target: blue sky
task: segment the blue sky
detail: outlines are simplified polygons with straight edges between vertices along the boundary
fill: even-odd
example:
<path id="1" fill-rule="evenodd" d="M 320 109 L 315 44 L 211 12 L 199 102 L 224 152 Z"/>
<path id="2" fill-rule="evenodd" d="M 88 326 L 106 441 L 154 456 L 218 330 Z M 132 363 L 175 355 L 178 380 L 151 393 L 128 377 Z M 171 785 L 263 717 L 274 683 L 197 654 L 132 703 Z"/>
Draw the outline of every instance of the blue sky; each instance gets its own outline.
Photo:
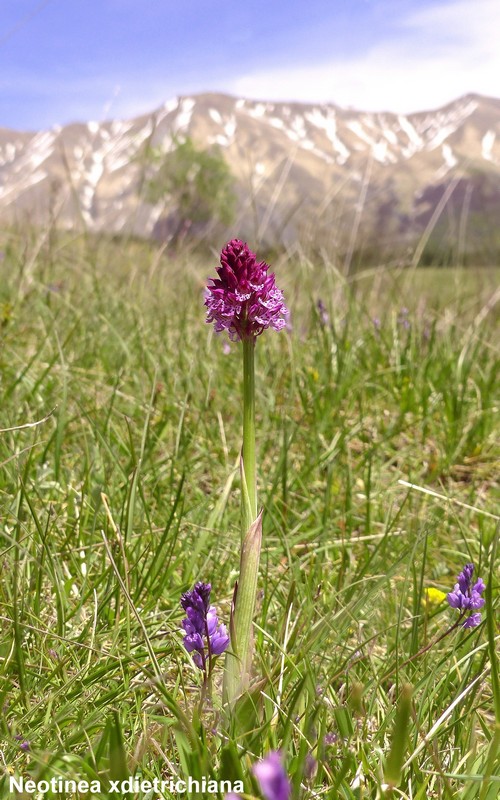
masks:
<path id="1" fill-rule="evenodd" d="M 406 112 L 434 108 L 470 91 L 500 97 L 500 0 L 328 0 L 47 0 L 0 0 L 0 126 L 31 130 L 81 120 L 130 117 L 152 110 L 176 95 L 207 91 L 222 91 L 253 98 L 332 102 L 361 109 Z"/>

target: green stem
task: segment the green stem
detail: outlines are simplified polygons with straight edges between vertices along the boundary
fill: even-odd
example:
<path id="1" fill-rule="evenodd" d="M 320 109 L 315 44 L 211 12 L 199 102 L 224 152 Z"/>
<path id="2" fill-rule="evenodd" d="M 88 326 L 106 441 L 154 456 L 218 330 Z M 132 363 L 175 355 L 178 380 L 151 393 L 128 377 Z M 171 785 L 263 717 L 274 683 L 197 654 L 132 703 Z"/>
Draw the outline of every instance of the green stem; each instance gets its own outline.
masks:
<path id="1" fill-rule="evenodd" d="M 256 459 L 255 428 L 255 370 L 254 366 L 255 344 L 255 337 L 243 339 L 243 442 L 242 455 L 244 472 L 249 500 L 246 501 L 245 492 L 242 490 L 242 542 L 250 526 L 257 517 Z"/>
<path id="2" fill-rule="evenodd" d="M 231 648 L 226 657 L 223 693 L 224 701 L 231 710 L 237 697 L 248 687 L 253 651 L 252 623 L 256 596 L 262 533 L 262 517 L 257 515 L 255 420 L 255 371 L 254 367 L 255 347 L 255 337 L 243 339 L 243 441 L 241 465 L 241 532 L 240 571 L 231 628 Z"/>

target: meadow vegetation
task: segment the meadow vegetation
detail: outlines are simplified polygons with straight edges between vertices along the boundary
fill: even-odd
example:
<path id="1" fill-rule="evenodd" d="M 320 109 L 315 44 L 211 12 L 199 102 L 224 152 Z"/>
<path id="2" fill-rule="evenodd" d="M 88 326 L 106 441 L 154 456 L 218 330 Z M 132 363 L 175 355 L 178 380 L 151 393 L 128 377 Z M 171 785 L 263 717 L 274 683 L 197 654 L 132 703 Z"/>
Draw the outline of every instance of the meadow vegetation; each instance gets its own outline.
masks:
<path id="1" fill-rule="evenodd" d="M 498 269 L 402 269 L 380 266 L 346 278 L 331 261 L 309 261 L 300 251 L 278 255 L 271 264 L 291 312 L 289 330 L 260 337 L 257 356 L 257 445 L 259 453 L 259 500 L 264 508 L 264 536 L 256 626 L 255 688 L 241 712 L 251 723 L 241 739 L 227 738 L 218 710 L 222 665 L 215 672 L 214 699 L 198 714 L 200 675 L 182 646 L 180 595 L 198 581 L 209 581 L 220 619 L 227 623 L 239 554 L 240 359 L 237 346 L 214 334 L 204 321 L 203 290 L 217 263 L 217 254 L 168 253 L 159 245 L 84 236 L 6 231 L 0 239 L 0 375 L 2 400 L 0 429 L 0 797 L 9 797 L 8 775 L 52 776 L 183 775 L 243 778 L 247 794 L 259 794 L 248 766 L 270 750 L 281 749 L 296 798 L 366 798 L 379 797 L 495 799 L 499 788 L 497 752 L 500 716 L 495 623 L 500 449 L 498 445 Z M 456 613 L 435 589 L 449 593 L 466 561 L 488 585 L 481 626 L 455 631 L 412 660 L 455 621 Z M 413 686 L 406 736 L 398 723 L 398 701 Z M 397 787 L 387 789 L 387 770 L 395 772 Z"/>

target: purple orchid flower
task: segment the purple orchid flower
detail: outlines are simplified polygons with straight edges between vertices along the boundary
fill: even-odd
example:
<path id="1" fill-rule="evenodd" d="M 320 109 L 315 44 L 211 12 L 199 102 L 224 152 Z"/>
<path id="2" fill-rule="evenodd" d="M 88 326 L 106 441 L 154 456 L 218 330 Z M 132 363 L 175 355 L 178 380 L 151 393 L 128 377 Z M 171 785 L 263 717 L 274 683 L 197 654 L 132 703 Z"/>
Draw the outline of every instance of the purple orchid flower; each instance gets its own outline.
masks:
<path id="1" fill-rule="evenodd" d="M 447 600 L 451 608 L 459 609 L 463 615 L 468 611 L 475 612 L 468 616 L 463 625 L 464 628 L 471 628 L 480 624 L 481 620 L 481 614 L 476 611 L 485 605 L 485 599 L 481 596 L 486 587 L 481 577 L 472 585 L 472 577 L 474 570 L 474 565 L 471 563 L 467 563 L 458 577 L 455 585 L 453 591 L 447 594 Z"/>
<path id="2" fill-rule="evenodd" d="M 206 670 L 206 663 L 209 658 L 223 653 L 229 644 L 229 638 L 225 624 L 219 624 L 215 607 L 210 605 L 211 584 L 205 584 L 200 582 L 195 584 L 194 589 L 182 595 L 180 602 L 186 613 L 186 617 L 181 623 L 185 633 L 184 646 L 188 652 L 193 653 L 192 657 L 195 664 L 201 669 Z"/>
<path id="3" fill-rule="evenodd" d="M 216 332 L 227 330 L 231 340 L 236 341 L 254 338 L 270 327 L 279 330 L 285 327 L 288 312 L 284 304 L 282 292 L 276 287 L 274 274 L 266 274 L 269 267 L 264 261 L 258 262 L 255 254 L 248 248 L 247 244 L 237 239 L 233 239 L 223 248 L 220 258 L 221 266 L 216 269 L 218 277 L 211 280 L 206 292 L 205 301 L 208 310 L 206 322 L 210 323 L 214 322 Z"/>

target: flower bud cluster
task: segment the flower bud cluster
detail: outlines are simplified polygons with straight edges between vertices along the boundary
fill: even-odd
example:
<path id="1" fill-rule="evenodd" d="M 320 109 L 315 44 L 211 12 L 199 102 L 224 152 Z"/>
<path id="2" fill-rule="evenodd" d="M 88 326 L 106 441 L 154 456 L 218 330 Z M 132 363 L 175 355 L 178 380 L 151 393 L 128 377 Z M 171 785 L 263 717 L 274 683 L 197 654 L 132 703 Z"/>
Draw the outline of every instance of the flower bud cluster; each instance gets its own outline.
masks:
<path id="1" fill-rule="evenodd" d="M 447 600 L 450 606 L 460 610 L 463 614 L 468 611 L 475 612 L 483 606 L 486 600 L 481 596 L 486 586 L 480 577 L 472 586 L 472 577 L 475 566 L 471 563 L 467 563 L 462 571 L 459 575 L 453 591 L 447 594 Z M 481 613 L 471 613 L 467 618 L 463 624 L 463 628 L 470 628 L 479 625 L 481 621 Z"/>
<path id="2" fill-rule="evenodd" d="M 221 266 L 216 269 L 218 277 L 211 280 L 206 292 L 205 303 L 207 307 L 207 323 L 214 322 L 216 332 L 227 330 L 231 340 L 235 341 L 257 337 L 266 329 L 271 327 L 280 331 L 285 325 L 288 312 L 285 306 L 282 292 L 276 287 L 274 274 L 266 274 L 269 267 L 264 261 L 258 262 L 255 254 L 248 248 L 247 244 L 237 239 L 233 239 L 223 248 L 220 258 Z"/>
<path id="3" fill-rule="evenodd" d="M 194 663 L 201 669 L 206 670 L 207 660 L 212 656 L 220 655 L 227 648 L 229 641 L 226 626 L 218 623 L 217 613 L 215 607 L 210 605 L 211 584 L 205 584 L 200 582 L 195 584 L 194 589 L 182 595 L 180 602 L 186 613 L 186 618 L 181 622 L 185 633 L 184 644 L 187 651 L 191 653 Z"/>

